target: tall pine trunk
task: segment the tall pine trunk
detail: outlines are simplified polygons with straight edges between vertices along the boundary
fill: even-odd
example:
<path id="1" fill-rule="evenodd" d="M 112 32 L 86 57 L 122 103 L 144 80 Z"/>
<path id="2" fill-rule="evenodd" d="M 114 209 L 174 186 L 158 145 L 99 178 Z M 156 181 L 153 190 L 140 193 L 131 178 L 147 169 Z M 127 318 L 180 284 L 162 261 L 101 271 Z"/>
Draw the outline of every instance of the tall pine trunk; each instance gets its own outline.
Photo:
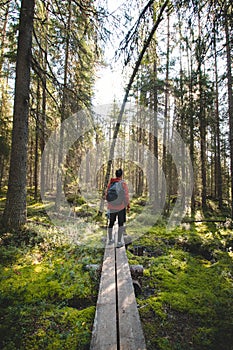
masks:
<path id="1" fill-rule="evenodd" d="M 38 169 L 39 151 L 39 133 L 40 127 L 39 123 L 40 105 L 40 99 L 41 101 L 40 92 L 40 84 L 38 80 L 37 82 L 37 94 L 36 92 L 37 98 L 36 117 L 35 136 L 35 146 L 34 151 L 35 155 L 34 162 L 34 199 L 37 200 L 38 196 Z"/>
<path id="2" fill-rule="evenodd" d="M 202 207 L 204 211 L 207 209 L 207 204 L 206 199 L 207 195 L 206 188 L 207 184 L 206 167 L 206 119 L 205 110 L 204 106 L 205 106 L 204 96 L 202 76 L 201 68 L 200 67 L 199 74 L 199 91 L 200 95 L 199 106 L 199 129 L 200 133 L 201 161 L 201 169 L 202 189 L 201 195 L 202 203 Z"/>
<path id="3" fill-rule="evenodd" d="M 220 209 L 222 209 L 223 204 L 222 191 L 222 178 L 221 157 L 221 153 L 220 134 L 220 130 L 219 109 L 219 101 L 218 80 L 218 73 L 217 58 L 216 37 L 216 29 L 218 28 L 214 28 L 214 49 L 215 71 L 215 118 L 216 150 L 216 161 L 215 159 L 216 168 L 215 175 L 216 173 L 215 184 L 216 192 Z"/>
<path id="4" fill-rule="evenodd" d="M 195 131 L 194 130 L 195 121 L 194 120 L 194 83 L 193 78 L 194 80 L 193 69 L 193 57 L 192 42 L 194 42 L 193 38 L 193 34 L 191 30 L 191 34 L 188 39 L 186 43 L 186 51 L 188 62 L 188 66 L 187 64 L 188 70 L 188 123 L 189 127 L 188 128 L 189 132 L 190 154 L 191 163 L 194 167 L 195 162 L 195 158 L 194 135 Z M 194 182 L 194 186 L 191 199 L 191 215 L 192 217 L 195 213 L 195 180 Z"/>
<path id="5" fill-rule="evenodd" d="M 158 160 L 158 89 L 157 78 L 158 80 L 157 73 L 157 59 L 156 46 L 155 48 L 155 56 L 153 64 L 153 118 L 152 129 L 153 131 L 152 136 L 153 153 L 156 160 Z M 154 179 L 154 197 L 152 202 L 153 204 L 153 208 L 155 212 L 160 207 L 159 202 L 159 180 L 158 167 L 158 163 L 155 161 L 153 165 L 152 174 L 152 175 Z"/>
<path id="6" fill-rule="evenodd" d="M 26 221 L 26 186 L 27 164 L 28 130 L 29 95 L 30 79 L 31 53 L 34 10 L 35 4 L 34 0 L 22 0 L 20 14 L 19 31 L 16 68 L 15 93 L 13 119 L 12 143 L 8 186 L 7 199 L 3 217 L 3 225 L 9 229 L 19 229 Z"/>
<path id="7" fill-rule="evenodd" d="M 202 188 L 201 192 L 202 208 L 205 212 L 207 208 L 206 196 L 207 198 L 207 192 L 206 188 L 207 184 L 206 167 L 206 124 L 205 101 L 205 92 L 203 88 L 204 80 L 202 69 L 202 59 L 203 61 L 202 52 L 202 39 L 201 22 L 200 17 L 201 19 L 201 14 L 199 9 L 198 16 L 198 41 L 197 46 L 198 44 L 197 50 L 198 68 L 197 72 L 198 76 L 199 94 L 199 109 L 198 114 L 199 122 L 200 142 L 201 164 L 201 172 Z"/>
<path id="8" fill-rule="evenodd" d="M 230 131 L 229 129 L 230 141 L 230 147 L 231 167 L 231 215 L 233 220 L 233 99 L 232 84 L 233 86 L 232 77 L 232 71 L 231 67 L 232 63 L 231 52 L 231 43 L 229 30 L 227 9 L 225 12 L 225 30 L 226 42 L 227 64 L 227 70 L 228 92 L 228 105 L 229 121 L 229 125 Z"/>
<path id="9" fill-rule="evenodd" d="M 43 44 L 44 46 L 44 50 L 42 60 L 43 68 L 44 74 L 43 72 L 42 83 L 42 114 L 41 118 L 40 135 L 40 140 L 39 145 L 41 154 L 43 154 L 44 149 L 45 145 L 46 135 L 46 121 L 47 99 L 47 73 L 48 51 L 48 42 L 47 38 L 48 34 L 48 25 L 44 24 L 45 32 L 45 39 Z M 45 189 L 46 185 L 45 182 L 46 174 L 46 170 L 45 157 L 41 157 L 40 172 L 40 191 L 42 198 L 45 194 Z M 49 13 L 48 9 L 49 5 L 49 1 L 47 1 L 46 12 L 45 11 L 46 17 L 46 23 L 48 23 L 49 17 Z"/>
<path id="10" fill-rule="evenodd" d="M 165 90 L 165 100 L 164 113 L 163 136 L 163 148 L 162 163 L 162 167 L 165 177 L 166 181 L 165 182 L 163 178 L 162 180 L 162 194 L 165 194 L 166 190 L 166 184 L 168 187 L 168 193 L 166 210 L 168 215 L 170 209 L 169 207 L 170 203 L 171 187 L 171 182 L 170 172 L 168 169 L 169 164 L 168 163 L 169 156 L 168 153 L 169 152 L 168 147 L 168 139 L 169 139 L 168 135 L 169 125 L 168 126 L 169 120 L 169 67 L 170 61 L 169 63 L 170 57 L 170 18 L 168 13 L 167 20 L 167 40 L 166 63 L 166 67 Z M 163 200 L 163 196 L 162 195 L 161 200 Z"/>
<path id="11" fill-rule="evenodd" d="M 65 45 L 65 54 L 64 71 L 63 92 L 61 110 L 61 120 L 60 135 L 59 146 L 58 155 L 57 174 L 56 197 L 55 204 L 57 212 L 58 211 L 60 211 L 61 200 L 63 187 L 62 180 L 62 168 L 64 141 L 64 128 L 62 124 L 66 118 L 67 112 L 66 114 L 67 102 L 67 92 L 68 72 L 69 56 L 69 52 L 70 38 L 69 34 L 71 22 L 71 0 L 69 0 L 69 10 L 67 24 L 66 42 Z"/>

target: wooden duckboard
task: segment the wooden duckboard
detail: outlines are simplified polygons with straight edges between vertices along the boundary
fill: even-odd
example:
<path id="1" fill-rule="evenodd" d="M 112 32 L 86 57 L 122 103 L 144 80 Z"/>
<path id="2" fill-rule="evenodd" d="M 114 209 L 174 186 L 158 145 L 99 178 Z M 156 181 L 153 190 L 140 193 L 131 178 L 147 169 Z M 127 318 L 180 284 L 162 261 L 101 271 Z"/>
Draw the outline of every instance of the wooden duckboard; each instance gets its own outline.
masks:
<path id="1" fill-rule="evenodd" d="M 127 258 L 125 247 L 115 249 L 114 245 L 106 245 L 103 264 L 98 297 L 92 335 L 90 350 L 146 350 L 146 346 L 136 302 L 133 285 Z"/>
<path id="2" fill-rule="evenodd" d="M 115 249 L 113 245 L 111 246 L 106 246 L 105 251 L 101 277 L 98 297 L 94 322 L 92 334 L 92 339 L 91 343 L 90 350 L 117 350 L 117 340 L 116 309 L 115 267 Z"/>

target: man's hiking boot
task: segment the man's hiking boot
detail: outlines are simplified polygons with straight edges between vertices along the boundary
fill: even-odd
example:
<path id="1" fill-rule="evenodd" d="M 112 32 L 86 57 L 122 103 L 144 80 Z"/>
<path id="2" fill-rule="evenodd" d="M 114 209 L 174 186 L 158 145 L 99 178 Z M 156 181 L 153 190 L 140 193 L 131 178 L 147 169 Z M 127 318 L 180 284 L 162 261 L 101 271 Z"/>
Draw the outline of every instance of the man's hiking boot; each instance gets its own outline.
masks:
<path id="1" fill-rule="evenodd" d="M 121 226 L 118 228 L 118 236 L 117 241 L 120 242 L 121 242 L 123 234 L 124 228 L 125 227 Z"/>
<path id="2" fill-rule="evenodd" d="M 108 236 L 109 242 L 112 241 L 113 241 L 112 236 L 113 228 L 108 228 Z"/>

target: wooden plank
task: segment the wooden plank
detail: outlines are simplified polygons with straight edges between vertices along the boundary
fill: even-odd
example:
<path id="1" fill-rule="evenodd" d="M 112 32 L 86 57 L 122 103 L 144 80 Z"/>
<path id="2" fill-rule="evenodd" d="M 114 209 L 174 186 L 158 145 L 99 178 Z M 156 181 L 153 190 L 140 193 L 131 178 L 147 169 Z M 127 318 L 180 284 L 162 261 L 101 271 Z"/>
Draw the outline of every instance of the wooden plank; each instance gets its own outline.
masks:
<path id="1" fill-rule="evenodd" d="M 96 308 L 95 318 L 93 327 L 91 345 L 89 350 L 117 350 L 117 338 L 116 315 L 116 299 L 115 276 L 115 250 L 114 245 L 110 246 L 106 245 L 101 277 L 98 298 Z"/>
<path id="2" fill-rule="evenodd" d="M 117 278 L 118 311 L 119 329 L 119 333 L 120 345 L 119 349 L 124 350 L 146 350 L 145 341 L 141 325 L 139 314 L 137 307 L 134 291 L 133 285 L 130 273 L 125 247 L 116 249 Z"/>

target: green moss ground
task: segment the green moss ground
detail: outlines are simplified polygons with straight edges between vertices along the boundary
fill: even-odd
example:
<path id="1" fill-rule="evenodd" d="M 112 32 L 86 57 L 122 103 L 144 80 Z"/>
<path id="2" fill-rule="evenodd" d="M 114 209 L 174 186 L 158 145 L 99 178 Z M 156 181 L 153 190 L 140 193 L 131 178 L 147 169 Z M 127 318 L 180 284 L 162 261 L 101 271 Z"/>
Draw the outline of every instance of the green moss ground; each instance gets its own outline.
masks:
<path id="1" fill-rule="evenodd" d="M 80 244 L 78 245 L 71 242 L 69 238 L 52 226 L 38 225 L 38 222 L 49 223 L 41 203 L 31 203 L 28 210 L 30 221 L 22 232 L 9 233 L 1 231 L 0 246 L 0 350 L 36 350 L 89 349 L 100 275 L 98 271 L 85 269 L 88 264 L 101 264 L 103 255 L 103 249 Z"/>
<path id="2" fill-rule="evenodd" d="M 142 264 L 144 268 L 144 276 L 142 280 L 142 293 L 137 299 L 148 350 L 233 350 L 233 337 L 232 333 L 233 325 L 233 298 L 232 261 L 233 255 L 231 250 L 232 244 L 232 230 L 225 228 L 217 228 L 214 224 L 208 225 L 202 223 L 194 225 L 188 230 L 181 227 L 167 233 L 165 226 L 156 226 L 148 233 L 133 243 L 137 249 L 130 247 L 128 252 L 129 264 Z M 137 256 L 138 246 L 143 247 L 143 256 Z"/>
<path id="3" fill-rule="evenodd" d="M 93 251 L 85 247 L 62 244 L 60 240 L 54 237 L 60 233 L 50 231 L 50 235 L 46 234 L 46 240 L 43 236 L 41 229 L 38 235 L 28 229 L 23 235 L 29 239 L 26 246 L 22 241 L 18 244 L 14 241 L 15 237 L 2 237 L 2 244 L 0 250 L 0 277 L 1 281 L 0 288 L 0 348 L 5 350 L 22 349 L 88 349 L 90 341 L 99 281 L 99 273 L 86 270 L 86 264 L 101 264 L 102 250 Z"/>
<path id="4" fill-rule="evenodd" d="M 88 245 L 75 242 L 51 225 L 42 205 L 31 200 L 28 207 L 28 213 L 30 221 L 22 232 L 2 232 L 0 238 L 0 349 L 5 350 L 60 350 L 64 349 L 75 350 L 89 349 L 100 275 L 98 271 L 85 269 L 88 264 L 101 264 L 103 256 L 101 244 Z M 212 223 L 196 223 L 177 228 L 168 232 L 162 223 L 158 224 L 131 244 L 128 251 L 129 264 L 142 264 L 144 268 L 144 275 L 141 280 L 142 292 L 137 298 L 138 305 L 148 350 L 232 350 L 233 338 L 232 334 L 233 306 L 232 272 L 233 244 L 232 229 Z M 129 220 L 135 216 L 140 207 L 136 200 L 132 204 Z M 98 225 L 94 221 L 92 231 L 94 235 Z M 0 211 L 4 204 L 4 200 L 0 200 Z M 138 256 L 136 252 L 143 251 L 143 255 Z M 99 225 L 106 224 L 104 219 Z"/>

